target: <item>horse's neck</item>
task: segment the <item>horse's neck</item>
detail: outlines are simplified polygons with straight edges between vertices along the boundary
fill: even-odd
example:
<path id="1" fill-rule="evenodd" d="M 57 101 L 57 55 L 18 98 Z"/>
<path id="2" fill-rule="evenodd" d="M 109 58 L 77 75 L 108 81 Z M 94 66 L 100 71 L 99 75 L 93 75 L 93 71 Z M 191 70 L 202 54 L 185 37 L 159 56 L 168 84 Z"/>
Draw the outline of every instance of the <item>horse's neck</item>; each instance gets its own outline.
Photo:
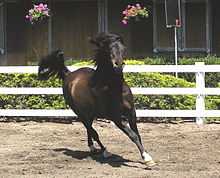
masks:
<path id="1" fill-rule="evenodd" d="M 95 73 L 96 73 L 103 77 L 109 77 L 114 74 L 114 71 L 112 67 L 107 65 L 97 65 L 97 67 L 95 71 Z"/>
<path id="2" fill-rule="evenodd" d="M 116 74 L 111 66 L 100 66 L 98 65 L 95 71 L 94 78 L 93 76 L 94 84 L 103 87 L 107 86 L 108 87 L 113 88 L 111 89 L 121 88 L 124 79 L 123 78 L 123 74 Z"/>

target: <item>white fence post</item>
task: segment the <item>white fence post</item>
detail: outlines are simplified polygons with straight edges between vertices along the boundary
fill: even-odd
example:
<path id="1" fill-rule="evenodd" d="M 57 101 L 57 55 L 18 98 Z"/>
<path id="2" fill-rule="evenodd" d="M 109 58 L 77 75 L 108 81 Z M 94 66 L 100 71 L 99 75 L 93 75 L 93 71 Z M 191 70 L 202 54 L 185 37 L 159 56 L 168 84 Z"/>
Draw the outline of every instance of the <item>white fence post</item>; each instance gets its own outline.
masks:
<path id="1" fill-rule="evenodd" d="M 205 103 L 205 98 L 204 94 L 205 84 L 205 72 L 198 71 L 200 72 L 196 72 L 196 86 L 198 93 L 196 100 L 196 109 L 197 115 L 196 122 L 198 125 L 202 125 L 204 123 Z M 195 65 L 198 66 L 204 65 L 204 62 L 196 62 Z"/>

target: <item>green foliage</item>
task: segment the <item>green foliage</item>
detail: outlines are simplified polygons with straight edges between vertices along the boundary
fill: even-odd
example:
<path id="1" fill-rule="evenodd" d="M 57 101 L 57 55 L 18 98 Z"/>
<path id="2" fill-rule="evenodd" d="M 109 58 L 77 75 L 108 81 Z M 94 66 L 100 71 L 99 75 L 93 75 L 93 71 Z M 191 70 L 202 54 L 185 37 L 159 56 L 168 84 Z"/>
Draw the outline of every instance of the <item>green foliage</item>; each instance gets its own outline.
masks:
<path id="1" fill-rule="evenodd" d="M 187 95 L 156 95 L 148 95 L 150 96 L 142 95 L 136 95 L 135 98 L 135 103 L 137 108 L 160 109 L 194 109 L 195 107 L 195 96 Z M 172 76 L 168 75 L 162 75 L 158 73 L 135 73 L 137 74 L 130 73 L 126 73 L 125 76 L 126 80 L 131 87 L 194 87 L 195 85 L 196 84 L 192 83 L 186 81 L 182 79 L 178 79 Z"/>
<path id="2" fill-rule="evenodd" d="M 136 59 L 126 59 L 125 62 L 127 65 L 138 65 L 136 64 L 140 65 L 142 64 L 143 65 L 165 65 L 172 64 L 169 60 L 168 58 L 158 57 L 156 58 L 152 58 Z"/>
<path id="3" fill-rule="evenodd" d="M 0 108 L 12 108 L 27 109 L 31 108 L 36 109 L 44 109 L 42 108 L 53 109 L 51 108 L 60 109 L 67 108 L 62 95 L 0 95 Z M 125 73 L 125 79 L 131 87 L 195 87 L 195 83 L 191 82 L 193 77 L 189 75 L 187 76 L 181 75 L 182 78 L 176 78 L 172 75 L 168 75 L 156 73 Z M 138 109 L 144 108 L 151 109 L 195 109 L 195 104 L 196 96 L 190 95 L 152 95 L 135 95 L 135 104 Z M 36 74 L 0 74 L 0 87 L 61 87 L 62 83 L 59 79 L 53 78 L 47 81 L 38 81 Z M 129 60 L 125 60 L 126 64 L 165 64 L 169 63 L 167 58 L 147 58 L 140 60 L 131 59 Z M 206 109 L 220 109 L 220 96 L 206 96 Z M 208 64 L 219 64 L 220 60 L 216 60 L 213 56 L 212 58 L 190 59 L 181 59 L 181 64 L 194 64 L 195 61 L 204 61 Z M 220 77 L 216 74 L 210 74 L 206 79 L 207 84 L 210 80 L 211 85 L 208 86 L 216 86 L 220 87 Z M 72 64 L 80 66 L 85 65 L 93 65 L 92 61 L 88 60 L 82 60 L 78 61 L 72 61 L 68 62 L 68 65 Z M 185 78 L 188 80 L 190 81 L 186 81 Z"/>
<path id="4" fill-rule="evenodd" d="M 50 109 L 54 108 L 59 109 L 67 108 L 64 101 L 63 96 L 59 95 L 0 95 L 0 108 L 15 108 L 20 109 L 24 108 L 28 109 L 32 108 L 35 109 L 44 109 L 42 108 Z M 135 103 L 137 108 L 163 109 L 190 109 L 194 108 L 195 104 L 195 96 L 177 96 L 173 95 L 165 96 L 150 96 L 137 95 L 135 98 Z M 126 73 L 125 78 L 128 83 L 131 87 L 192 87 L 196 85 L 188 82 L 182 79 L 177 79 L 173 76 L 149 73 L 135 74 L 130 73 Z M 37 76 L 34 74 L 8 74 L 4 75 L 2 73 L 0 76 L 1 86 L 4 87 L 61 87 L 61 81 L 57 79 L 51 79 L 47 81 L 41 81 L 37 80 Z M 211 104 L 216 107 L 212 99 Z"/>
<path id="5" fill-rule="evenodd" d="M 219 66 L 220 62 L 220 58 L 213 56 L 207 56 L 209 57 L 201 58 L 182 58 L 179 60 L 179 64 L 184 65 L 192 65 L 196 63 L 197 62 L 203 62 L 207 65 L 211 65 L 218 64 Z M 206 73 L 205 78 L 206 87 L 218 87 L 218 85 L 220 82 L 220 73 Z M 193 73 L 182 73 L 178 76 L 185 79 L 190 82 L 195 82 L 195 74 Z"/>
<path id="6" fill-rule="evenodd" d="M 65 65 L 71 66 L 69 65 L 81 66 L 94 65 L 93 61 L 91 60 L 82 59 L 84 60 L 81 59 L 77 60 L 69 59 L 71 60 L 65 61 Z"/>
<path id="7" fill-rule="evenodd" d="M 172 60 L 170 58 L 160 57 L 155 57 L 157 58 L 153 58 L 135 59 L 137 60 L 132 59 L 126 60 L 126 64 L 133 65 L 131 64 L 136 64 L 155 65 L 168 65 L 173 64 Z M 178 62 L 178 64 L 183 65 L 193 65 L 197 62 L 203 62 L 207 65 L 215 65 L 220 64 L 220 58 L 215 56 L 206 56 L 208 57 L 190 58 L 180 58 Z M 220 73 L 206 73 L 205 79 L 206 83 L 206 87 L 218 87 L 220 82 Z M 190 82 L 195 82 L 195 74 L 193 73 L 179 73 L 178 77 L 182 78 Z M 173 75 L 172 73 L 169 74 Z"/>
<path id="8" fill-rule="evenodd" d="M 0 108 L 6 109 L 13 109 L 11 108 L 20 109 L 41 109 L 45 108 L 48 109 L 53 108 L 57 109 L 66 108 L 65 103 L 63 99 L 63 96 L 59 95 L 0 95 Z M 61 81 L 57 79 L 53 78 L 49 80 L 46 82 L 39 81 L 36 74 L 0 74 L 0 79 L 1 87 L 60 87 L 61 85 Z"/>

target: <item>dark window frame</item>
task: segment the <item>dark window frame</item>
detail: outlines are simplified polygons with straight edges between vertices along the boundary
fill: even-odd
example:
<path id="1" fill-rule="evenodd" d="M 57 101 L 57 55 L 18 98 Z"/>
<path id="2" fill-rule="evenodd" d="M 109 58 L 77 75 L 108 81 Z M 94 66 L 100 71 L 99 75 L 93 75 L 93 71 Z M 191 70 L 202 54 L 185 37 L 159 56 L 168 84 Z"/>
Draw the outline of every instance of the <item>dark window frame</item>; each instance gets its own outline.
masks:
<path id="1" fill-rule="evenodd" d="M 182 16 L 182 28 L 178 30 L 177 36 L 178 34 L 178 50 L 182 52 L 204 52 L 208 54 L 210 54 L 212 51 L 212 36 L 211 31 L 212 31 L 211 12 L 211 0 L 182 0 L 181 4 L 182 10 L 181 12 Z M 185 23 L 186 17 L 186 13 L 185 15 L 186 10 L 185 3 L 190 2 L 198 3 L 203 2 L 201 1 L 205 2 L 206 9 L 205 13 L 206 31 L 206 39 L 205 44 L 206 42 L 206 47 L 202 48 L 187 48 L 186 45 L 186 27 Z M 166 52 L 170 52 L 174 51 L 174 47 L 169 46 L 167 47 L 159 47 L 159 43 L 157 33 L 158 29 L 157 24 L 156 4 L 159 3 L 164 3 L 164 1 L 160 0 L 153 0 L 153 32 L 154 30 L 153 37 L 153 52 L 155 53 Z"/>

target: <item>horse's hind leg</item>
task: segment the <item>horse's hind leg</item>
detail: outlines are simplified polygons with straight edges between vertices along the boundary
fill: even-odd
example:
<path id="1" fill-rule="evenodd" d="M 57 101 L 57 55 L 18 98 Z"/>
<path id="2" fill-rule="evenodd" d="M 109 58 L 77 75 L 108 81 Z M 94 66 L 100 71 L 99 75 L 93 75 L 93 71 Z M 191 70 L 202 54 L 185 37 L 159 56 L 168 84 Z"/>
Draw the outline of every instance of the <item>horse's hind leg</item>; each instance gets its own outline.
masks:
<path id="1" fill-rule="evenodd" d="M 98 150 L 94 145 L 91 133 L 89 131 L 87 128 L 90 127 L 92 127 L 93 119 L 85 121 L 82 121 L 85 127 L 86 127 L 88 140 L 88 146 L 90 150 L 90 152 L 94 153 L 98 152 Z M 85 122 L 87 123 L 84 123 Z"/>
<path id="2" fill-rule="evenodd" d="M 102 143 L 99 138 L 99 136 L 95 129 L 92 126 L 92 122 L 87 122 L 83 121 L 83 123 L 87 130 L 88 138 L 88 144 L 90 148 L 91 152 L 93 148 L 96 149 L 93 144 L 92 138 L 93 139 L 97 142 L 101 149 L 101 153 L 102 152 L 104 157 L 106 157 L 106 158 L 111 156 L 111 153 L 109 153 Z"/>
<path id="3" fill-rule="evenodd" d="M 141 136 L 140 136 L 137 126 L 137 121 L 136 112 L 134 108 L 132 108 L 129 113 L 128 116 L 127 116 L 130 128 L 136 133 L 139 138 L 140 143 L 142 144 Z"/>
<path id="4" fill-rule="evenodd" d="M 117 120 L 119 121 L 114 121 L 114 122 L 128 137 L 135 143 L 139 150 L 143 160 L 144 160 L 144 161 L 148 166 L 152 166 L 156 164 L 155 163 L 150 155 L 145 151 L 140 139 L 139 140 L 139 136 L 130 128 L 129 128 L 125 122 L 121 120 Z"/>
<path id="5" fill-rule="evenodd" d="M 95 153 L 99 152 L 98 151 L 98 150 L 94 145 L 92 138 L 92 137 L 89 131 L 87 129 L 88 142 L 88 146 L 90 150 L 90 152 Z"/>

